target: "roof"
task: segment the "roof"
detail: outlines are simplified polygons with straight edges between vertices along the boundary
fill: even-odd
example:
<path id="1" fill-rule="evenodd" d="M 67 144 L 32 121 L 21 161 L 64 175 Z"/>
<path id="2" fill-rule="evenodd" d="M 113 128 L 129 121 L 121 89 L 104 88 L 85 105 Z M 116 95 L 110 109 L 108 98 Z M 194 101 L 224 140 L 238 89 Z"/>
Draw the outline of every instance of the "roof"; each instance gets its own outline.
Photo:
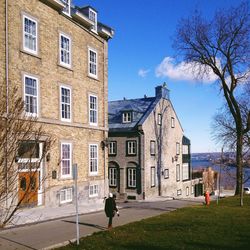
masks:
<path id="1" fill-rule="evenodd" d="M 146 98 L 126 100 L 110 101 L 108 105 L 109 126 L 109 130 L 110 132 L 121 131 L 119 132 L 126 131 L 130 131 L 134 130 L 137 126 L 138 125 L 142 124 L 143 122 L 150 113 L 150 110 L 155 106 L 156 100 L 159 98 L 153 97 L 150 97 Z M 130 123 L 122 123 L 122 113 L 126 111 L 130 111 L 133 113 L 132 117 L 132 122 Z"/>

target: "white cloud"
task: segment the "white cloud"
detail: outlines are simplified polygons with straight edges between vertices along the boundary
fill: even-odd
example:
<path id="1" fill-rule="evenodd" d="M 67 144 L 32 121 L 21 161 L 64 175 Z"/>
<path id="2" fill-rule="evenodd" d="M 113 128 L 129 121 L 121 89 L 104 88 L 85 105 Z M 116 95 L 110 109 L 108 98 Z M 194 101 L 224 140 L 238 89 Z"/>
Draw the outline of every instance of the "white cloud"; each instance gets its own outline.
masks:
<path id="1" fill-rule="evenodd" d="M 147 69 L 149 70 L 140 69 L 138 72 L 138 76 L 143 77 L 141 78 L 145 78 L 149 72 L 151 70 Z"/>
<path id="2" fill-rule="evenodd" d="M 176 64 L 174 59 L 170 57 L 165 57 L 161 63 L 157 67 L 155 72 L 157 77 L 167 77 L 171 79 L 177 80 L 196 81 L 201 81 L 201 77 L 198 76 L 198 72 L 200 72 L 200 70 L 199 66 L 198 66 L 193 63 L 188 63 L 182 62 L 178 64 Z M 206 73 L 202 78 L 202 82 L 207 83 L 211 83 L 217 80 L 217 76 L 214 74 L 212 70 L 207 68 Z M 202 70 L 203 72 L 205 68 L 203 66 Z"/>

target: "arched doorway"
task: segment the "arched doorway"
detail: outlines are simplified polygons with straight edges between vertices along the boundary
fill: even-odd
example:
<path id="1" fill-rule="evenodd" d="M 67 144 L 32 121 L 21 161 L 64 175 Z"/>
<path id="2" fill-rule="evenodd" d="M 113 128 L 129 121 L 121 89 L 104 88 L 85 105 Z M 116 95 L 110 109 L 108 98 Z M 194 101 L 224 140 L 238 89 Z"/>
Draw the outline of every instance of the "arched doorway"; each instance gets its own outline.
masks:
<path id="1" fill-rule="evenodd" d="M 120 168 L 118 164 L 116 162 L 112 161 L 113 162 L 109 162 L 108 167 L 108 172 L 109 188 L 111 192 L 115 192 L 120 193 Z"/>

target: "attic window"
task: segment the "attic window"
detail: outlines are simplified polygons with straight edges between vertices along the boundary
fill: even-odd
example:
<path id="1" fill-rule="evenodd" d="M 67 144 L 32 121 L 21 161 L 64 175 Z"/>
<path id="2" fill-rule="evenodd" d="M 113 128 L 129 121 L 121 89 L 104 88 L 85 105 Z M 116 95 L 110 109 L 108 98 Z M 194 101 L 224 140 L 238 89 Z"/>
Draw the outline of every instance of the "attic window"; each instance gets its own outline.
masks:
<path id="1" fill-rule="evenodd" d="M 128 123 L 132 122 L 132 112 L 124 112 L 123 115 L 123 123 Z"/>
<path id="2" fill-rule="evenodd" d="M 92 31 L 97 32 L 97 14 L 94 10 L 90 9 L 89 10 L 89 19 L 94 22 L 94 26 L 92 27 Z"/>
<path id="3" fill-rule="evenodd" d="M 64 12 L 65 14 L 70 16 L 71 14 L 71 10 L 70 12 L 71 8 L 71 0 L 62 0 L 62 2 L 63 2 L 65 6 L 63 10 L 63 14 Z"/>

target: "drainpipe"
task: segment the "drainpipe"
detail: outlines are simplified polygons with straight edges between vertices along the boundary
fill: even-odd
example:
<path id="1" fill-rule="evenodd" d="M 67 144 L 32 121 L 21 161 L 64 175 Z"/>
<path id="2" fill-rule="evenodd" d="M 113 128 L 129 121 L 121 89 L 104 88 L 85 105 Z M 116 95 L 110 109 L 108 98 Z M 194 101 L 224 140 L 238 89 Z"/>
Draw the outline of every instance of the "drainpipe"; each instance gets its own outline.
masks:
<path id="1" fill-rule="evenodd" d="M 8 0 L 5 0 L 5 60 L 5 71 L 6 89 L 6 125 L 8 125 L 9 109 L 9 102 L 8 98 L 9 94 L 9 73 L 8 69 L 9 61 L 8 40 Z M 5 175 L 6 181 L 5 185 L 6 191 L 6 208 L 8 208 L 8 161 L 7 157 L 8 151 L 7 144 L 8 146 L 8 135 L 7 137 L 8 130 L 6 126 L 6 130 L 5 149 Z"/>

